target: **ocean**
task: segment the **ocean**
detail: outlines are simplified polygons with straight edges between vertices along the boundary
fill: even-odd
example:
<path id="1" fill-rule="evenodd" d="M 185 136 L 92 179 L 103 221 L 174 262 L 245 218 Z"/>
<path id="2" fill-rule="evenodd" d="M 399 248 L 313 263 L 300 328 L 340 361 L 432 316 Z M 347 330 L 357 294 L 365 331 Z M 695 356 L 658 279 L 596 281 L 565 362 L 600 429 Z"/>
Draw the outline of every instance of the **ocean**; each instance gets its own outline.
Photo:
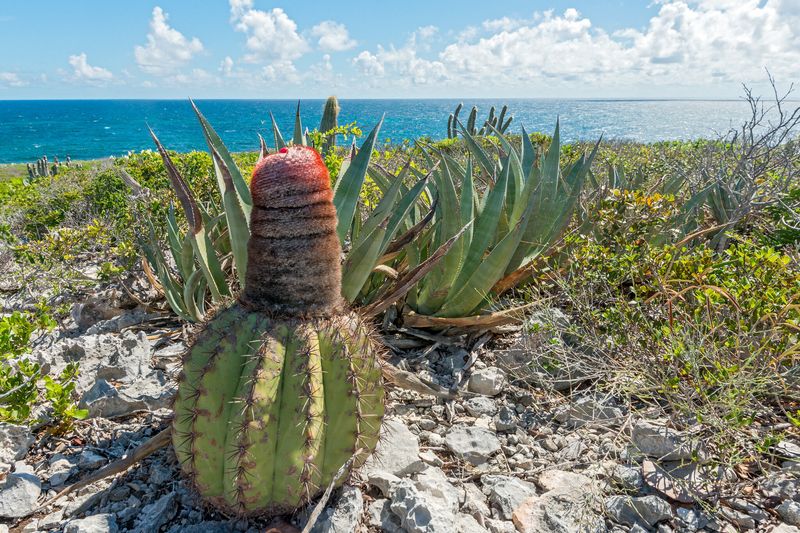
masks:
<path id="1" fill-rule="evenodd" d="M 180 151 L 206 148 L 199 126 L 188 100 L 31 100 L 27 101 L 0 101 L 0 163 L 31 162 L 46 154 L 48 158 L 94 159 L 154 148 L 146 126 L 151 126 L 167 148 Z M 472 105 L 479 106 L 479 120 L 485 119 L 490 107 L 507 104 L 514 117 L 510 131 L 517 133 L 523 123 L 529 132 L 552 133 L 557 117 L 561 120 L 562 138 L 567 141 L 595 140 L 602 134 L 605 139 L 619 139 L 646 142 L 711 138 L 744 121 L 750 112 L 747 103 L 739 100 L 592 100 L 483 99 L 465 101 L 460 117 L 464 122 Z M 461 100 L 432 99 L 404 100 L 341 100 L 340 124 L 356 121 L 366 135 L 384 113 L 386 118 L 378 139 L 394 142 L 425 136 L 438 139 L 446 137 L 447 117 Z M 269 112 L 273 113 L 285 137 L 291 137 L 297 100 L 197 100 L 197 104 L 231 151 L 257 150 L 260 132 L 270 145 L 272 141 Z M 304 129 L 318 127 L 324 100 L 301 100 L 300 104 Z"/>

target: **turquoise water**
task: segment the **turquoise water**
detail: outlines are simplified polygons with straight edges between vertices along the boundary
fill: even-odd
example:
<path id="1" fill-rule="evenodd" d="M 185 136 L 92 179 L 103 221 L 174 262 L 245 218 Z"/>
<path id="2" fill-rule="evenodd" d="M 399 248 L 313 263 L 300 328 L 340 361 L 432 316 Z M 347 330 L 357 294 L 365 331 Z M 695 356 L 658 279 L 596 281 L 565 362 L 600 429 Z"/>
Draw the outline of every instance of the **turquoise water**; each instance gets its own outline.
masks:
<path id="1" fill-rule="evenodd" d="M 154 148 L 146 128 L 149 123 L 167 148 L 182 151 L 205 148 L 199 125 L 187 100 L 51 100 L 47 101 L 0 101 L 0 163 L 33 161 L 42 156 L 79 159 L 97 158 Z M 480 108 L 479 118 L 486 116 L 490 107 L 507 103 L 514 117 L 511 130 L 518 133 L 521 123 L 530 131 L 552 132 L 557 117 L 561 118 L 562 136 L 568 141 L 597 139 L 602 133 L 606 139 L 622 139 L 646 142 L 710 137 L 742 122 L 747 117 L 748 107 L 743 101 L 677 100 L 510 100 L 464 100 L 465 108 L 461 116 L 464 121 L 472 104 Z M 386 117 L 380 140 L 400 141 L 425 135 L 434 138 L 445 138 L 447 118 L 460 100 L 341 100 L 340 124 L 355 120 L 367 132 L 385 112 Z M 196 103 L 232 151 L 257 150 L 259 132 L 269 143 L 272 138 L 268 113 L 273 112 L 285 136 L 291 136 L 296 100 L 200 100 Z M 305 127 L 318 127 L 324 100 L 305 100 L 300 103 Z"/>

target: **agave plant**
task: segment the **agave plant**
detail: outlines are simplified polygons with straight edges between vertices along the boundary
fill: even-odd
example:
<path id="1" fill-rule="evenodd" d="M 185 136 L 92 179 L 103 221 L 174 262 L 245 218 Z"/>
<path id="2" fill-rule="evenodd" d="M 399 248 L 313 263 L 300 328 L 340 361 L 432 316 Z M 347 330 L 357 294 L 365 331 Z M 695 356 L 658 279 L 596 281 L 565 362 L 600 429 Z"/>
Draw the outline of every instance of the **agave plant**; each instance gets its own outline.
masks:
<path id="1" fill-rule="evenodd" d="M 246 275 L 246 244 L 251 236 L 248 221 L 253 205 L 247 184 L 226 147 L 196 105 L 192 102 L 213 159 L 215 173 L 222 200 L 222 209 L 201 206 L 155 134 L 151 134 L 163 160 L 168 176 L 186 217 L 188 228 L 183 233 L 171 206 L 167 219 L 168 250 L 172 261 L 166 257 L 151 225 L 150 234 L 140 242 L 148 263 L 163 290 L 170 307 L 186 321 L 201 321 L 206 313 L 206 300 L 218 304 L 243 286 Z M 423 176 L 412 187 L 406 187 L 403 175 L 394 180 L 375 208 L 366 214 L 359 212 L 359 196 L 365 181 L 375 143 L 382 124 L 382 119 L 368 135 L 358 151 L 353 150 L 351 157 L 342 167 L 335 185 L 333 202 L 338 216 L 337 234 L 342 245 L 349 250 L 342 278 L 342 292 L 347 302 L 375 303 L 361 291 L 384 255 L 395 251 L 423 228 L 414 224 L 412 214 L 429 179 Z M 306 145 L 307 137 L 303 132 L 298 107 L 292 145 Z M 273 130 L 278 150 L 286 148 L 283 138 L 273 118 Z M 262 138 L 260 160 L 267 156 L 267 148 Z M 372 296 L 377 296 L 379 291 L 371 291 Z M 323 121 L 332 119 L 324 116 Z"/>
<path id="2" fill-rule="evenodd" d="M 434 163 L 433 155 L 426 152 L 429 164 L 434 167 L 432 185 L 438 192 L 439 200 L 432 226 L 421 239 L 409 245 L 407 252 L 410 265 L 425 260 L 431 252 L 456 235 L 471 222 L 442 260 L 407 296 L 406 302 L 417 313 L 439 317 L 463 317 L 479 312 L 491 301 L 493 294 L 511 286 L 520 280 L 532 261 L 552 247 L 567 227 L 599 143 L 590 154 L 586 154 L 563 171 L 560 165 L 560 149 L 559 126 L 557 122 L 550 148 L 543 154 L 538 154 L 523 127 L 521 148 L 517 149 L 499 131 L 489 126 L 498 136 L 502 153 L 496 160 L 469 131 L 469 126 L 460 128 L 471 157 L 462 165 L 445 153 L 438 153 L 438 164 Z"/>

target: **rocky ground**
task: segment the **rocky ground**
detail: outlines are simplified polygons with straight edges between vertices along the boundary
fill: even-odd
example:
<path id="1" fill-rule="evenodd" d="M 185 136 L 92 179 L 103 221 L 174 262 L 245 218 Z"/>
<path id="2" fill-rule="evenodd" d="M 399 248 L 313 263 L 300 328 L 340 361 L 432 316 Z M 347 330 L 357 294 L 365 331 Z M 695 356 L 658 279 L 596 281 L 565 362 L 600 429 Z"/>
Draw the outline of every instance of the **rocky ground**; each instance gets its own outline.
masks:
<path id="1" fill-rule="evenodd" d="M 800 443 L 786 439 L 771 451 L 779 457 L 779 466 L 758 475 L 723 466 L 693 436 L 691 423 L 678 427 L 654 413 L 633 412 L 610 397 L 537 388 L 535 376 L 522 376 L 513 368 L 534 345 L 515 327 L 502 334 L 448 338 L 409 330 L 386 336 L 394 364 L 435 383 L 462 391 L 459 400 L 445 401 L 403 390 L 391 390 L 381 449 L 349 484 L 335 492 L 314 528 L 314 532 L 395 531 L 422 532 L 585 532 L 702 531 L 732 532 L 746 530 L 800 533 Z M 119 290 L 109 289 L 74 305 L 72 317 L 61 329 L 38 340 L 32 356 L 55 371 L 76 360 L 82 367 L 77 391 L 91 416 L 62 437 L 40 429 L 0 424 L 0 531 L 133 532 L 299 531 L 305 525 L 310 509 L 276 523 L 230 519 L 202 506 L 180 475 L 173 452 L 165 447 L 122 474 L 98 482 L 41 507 L 59 491 L 127 453 L 168 425 L 170 400 L 186 334 L 175 321 L 137 306 Z"/>

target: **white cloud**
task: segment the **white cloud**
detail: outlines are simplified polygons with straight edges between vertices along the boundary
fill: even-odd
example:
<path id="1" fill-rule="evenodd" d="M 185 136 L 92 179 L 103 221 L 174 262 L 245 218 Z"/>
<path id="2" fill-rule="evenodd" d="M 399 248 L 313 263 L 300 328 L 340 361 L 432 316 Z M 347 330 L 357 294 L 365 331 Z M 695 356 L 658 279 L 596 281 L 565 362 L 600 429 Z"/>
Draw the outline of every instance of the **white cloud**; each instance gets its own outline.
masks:
<path id="1" fill-rule="evenodd" d="M 374 77 L 383 76 L 385 72 L 385 69 L 382 62 L 378 58 L 377 56 L 365 50 L 359 53 L 351 62 L 361 71 L 359 72 L 368 77 Z"/>
<path id="2" fill-rule="evenodd" d="M 269 62 L 280 64 L 284 64 L 300 57 L 309 50 L 309 45 L 297 31 L 297 24 L 280 8 L 275 8 L 270 11 L 265 11 L 254 9 L 252 0 L 230 0 L 231 14 L 231 19 L 235 26 L 236 30 L 246 34 L 246 48 L 250 51 L 243 60 L 250 63 Z"/>
<path id="3" fill-rule="evenodd" d="M 231 76 L 233 71 L 234 63 L 233 59 L 229 56 L 226 56 L 221 63 L 219 69 L 222 74 L 227 77 Z"/>
<path id="4" fill-rule="evenodd" d="M 160 76 L 175 75 L 175 71 L 190 61 L 194 55 L 202 51 L 203 46 L 200 40 L 195 37 L 189 39 L 180 32 L 167 24 L 168 15 L 158 6 L 153 9 L 150 25 L 150 32 L 147 36 L 147 44 L 143 46 L 136 46 L 134 50 L 135 59 L 140 68 L 147 73 Z"/>
<path id="5" fill-rule="evenodd" d="M 318 39 L 318 47 L 323 50 L 335 52 L 348 50 L 356 46 L 356 41 L 351 38 L 345 25 L 343 24 L 328 20 L 315 25 L 311 30 L 311 35 Z"/>
<path id="6" fill-rule="evenodd" d="M 95 66 L 88 64 L 86 52 L 69 56 L 68 62 L 73 68 L 72 78 L 77 81 L 83 81 L 91 84 L 95 84 L 99 85 L 107 83 L 114 78 L 113 74 L 108 70 L 104 68 Z"/>
<path id="7" fill-rule="evenodd" d="M 20 87 L 27 86 L 28 82 L 20 78 L 17 73 L 9 72 L 0 72 L 0 86 L 13 87 Z"/>
<path id="8" fill-rule="evenodd" d="M 438 27 L 431 25 L 419 27 L 416 32 L 419 37 L 423 39 L 429 39 L 433 37 L 439 31 Z"/>
<path id="9" fill-rule="evenodd" d="M 286 84 L 295 84 L 301 82 L 301 77 L 292 61 L 277 61 L 279 62 L 274 62 L 262 68 L 261 74 L 265 80 L 273 83 Z"/>

